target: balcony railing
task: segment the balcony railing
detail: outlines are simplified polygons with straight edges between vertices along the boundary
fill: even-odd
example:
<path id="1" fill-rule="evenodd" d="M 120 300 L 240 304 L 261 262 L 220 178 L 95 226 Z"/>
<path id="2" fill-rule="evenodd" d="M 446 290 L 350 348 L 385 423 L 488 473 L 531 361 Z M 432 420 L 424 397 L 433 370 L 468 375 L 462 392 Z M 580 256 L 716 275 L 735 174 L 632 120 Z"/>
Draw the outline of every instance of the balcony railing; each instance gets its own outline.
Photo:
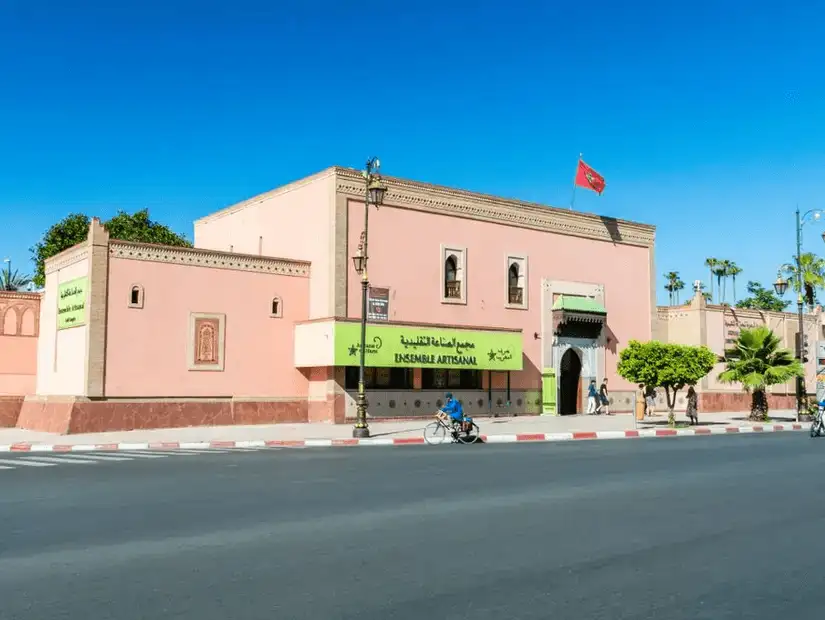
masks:
<path id="1" fill-rule="evenodd" d="M 514 305 L 523 305 L 523 287 L 509 287 L 509 304 Z"/>
<path id="2" fill-rule="evenodd" d="M 445 298 L 450 299 L 461 299 L 461 281 L 445 281 Z"/>

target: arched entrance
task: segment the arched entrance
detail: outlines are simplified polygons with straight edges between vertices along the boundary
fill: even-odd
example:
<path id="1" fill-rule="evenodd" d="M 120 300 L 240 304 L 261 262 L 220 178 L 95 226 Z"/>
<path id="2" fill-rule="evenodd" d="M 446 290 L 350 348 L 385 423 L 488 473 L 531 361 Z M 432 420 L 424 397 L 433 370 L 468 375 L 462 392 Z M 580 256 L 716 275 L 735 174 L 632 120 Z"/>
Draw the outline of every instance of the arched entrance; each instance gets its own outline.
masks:
<path id="1" fill-rule="evenodd" d="M 559 402 L 559 413 L 562 415 L 570 415 L 579 413 L 581 410 L 580 402 L 581 398 L 581 376 L 582 364 L 581 359 L 577 351 L 573 348 L 569 348 L 562 357 L 560 364 L 560 370 L 559 385 L 560 389 Z"/>

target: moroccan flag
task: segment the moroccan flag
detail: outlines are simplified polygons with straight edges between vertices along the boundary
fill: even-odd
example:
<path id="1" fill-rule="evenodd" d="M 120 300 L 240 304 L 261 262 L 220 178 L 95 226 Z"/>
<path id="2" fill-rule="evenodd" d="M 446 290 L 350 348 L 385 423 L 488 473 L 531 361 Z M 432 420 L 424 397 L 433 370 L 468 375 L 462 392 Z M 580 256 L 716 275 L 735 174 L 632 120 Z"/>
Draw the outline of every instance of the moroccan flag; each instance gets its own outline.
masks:
<path id="1" fill-rule="evenodd" d="M 592 168 L 580 159 L 578 165 L 575 181 L 575 185 L 594 191 L 601 195 L 605 188 L 606 184 L 604 178 Z"/>

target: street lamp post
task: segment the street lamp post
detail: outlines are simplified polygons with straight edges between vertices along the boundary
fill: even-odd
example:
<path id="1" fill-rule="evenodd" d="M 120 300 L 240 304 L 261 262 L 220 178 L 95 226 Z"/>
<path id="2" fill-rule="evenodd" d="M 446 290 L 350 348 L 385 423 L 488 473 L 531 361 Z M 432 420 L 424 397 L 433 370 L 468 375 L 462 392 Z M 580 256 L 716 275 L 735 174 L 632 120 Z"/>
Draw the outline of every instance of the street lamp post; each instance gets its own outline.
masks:
<path id="1" fill-rule="evenodd" d="M 11 258 L 3 258 L 3 262 L 7 264 L 6 275 L 6 280 L 2 288 L 10 288 L 11 284 Z"/>
<path id="2" fill-rule="evenodd" d="M 369 283 L 367 267 L 368 259 L 368 236 L 369 210 L 370 204 L 374 204 L 377 208 L 383 203 L 386 187 L 382 184 L 379 172 L 380 162 L 376 156 L 367 161 L 363 175 L 365 179 L 365 197 L 364 228 L 362 232 L 357 254 L 352 257 L 354 267 L 361 279 L 361 306 L 360 355 L 356 421 L 353 431 L 353 438 L 366 438 L 370 436 L 367 420 L 367 403 L 365 387 L 365 361 L 368 294 Z"/>
<path id="3" fill-rule="evenodd" d="M 796 252 L 795 257 L 796 271 L 798 331 L 796 346 L 796 356 L 804 370 L 803 353 L 804 331 L 803 296 L 804 281 L 801 266 L 802 238 L 802 230 L 805 224 L 812 220 L 816 221 L 820 219 L 824 210 L 810 210 L 801 216 L 798 206 L 795 212 L 796 232 Z M 798 422 L 803 403 L 803 396 L 806 390 L 806 379 L 803 373 L 803 377 L 797 377 L 796 384 L 797 418 Z M 783 296 L 788 287 L 788 282 L 783 279 L 780 272 L 774 285 L 774 289 L 779 296 Z M 825 242 L 825 232 L 822 236 Z"/>

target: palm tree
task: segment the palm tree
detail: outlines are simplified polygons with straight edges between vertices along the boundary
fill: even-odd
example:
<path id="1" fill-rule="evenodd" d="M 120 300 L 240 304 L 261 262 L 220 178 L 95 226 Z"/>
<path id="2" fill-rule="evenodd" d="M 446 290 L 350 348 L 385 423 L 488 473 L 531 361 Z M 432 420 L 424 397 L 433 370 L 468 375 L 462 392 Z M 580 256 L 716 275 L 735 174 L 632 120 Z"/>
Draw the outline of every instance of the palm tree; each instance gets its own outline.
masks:
<path id="1" fill-rule="evenodd" d="M 669 294 L 669 305 L 673 305 L 677 290 L 677 287 L 680 282 L 683 289 L 684 283 L 680 281 L 679 272 L 672 271 L 664 274 L 666 281 L 665 288 Z"/>
<path id="2" fill-rule="evenodd" d="M 23 289 L 32 282 L 31 278 L 25 274 L 21 274 L 16 270 L 14 271 L 8 270 L 0 270 L 0 290 L 7 291 L 17 291 Z"/>
<path id="3" fill-rule="evenodd" d="M 719 293 L 719 303 L 724 303 L 726 299 L 725 294 L 725 289 L 724 284 L 727 277 L 728 269 L 731 263 L 728 259 L 721 260 L 717 260 L 713 272 L 717 280 L 717 286 Z"/>
<path id="4" fill-rule="evenodd" d="M 710 283 L 710 297 L 707 301 L 712 301 L 713 297 L 713 281 L 715 270 L 719 260 L 715 258 L 707 258 L 705 261 L 705 266 L 709 269 L 710 277 L 709 281 Z"/>
<path id="5" fill-rule="evenodd" d="M 684 290 L 685 284 L 683 280 L 679 277 L 677 272 L 677 278 L 673 285 L 674 289 L 676 305 L 680 304 L 680 291 Z"/>
<path id="6" fill-rule="evenodd" d="M 735 262 L 731 261 L 727 271 L 727 275 L 731 277 L 732 281 L 733 304 L 735 305 L 737 301 L 736 296 L 736 287 L 735 287 L 737 275 L 741 274 L 743 270 Z"/>
<path id="7" fill-rule="evenodd" d="M 731 271 L 737 264 L 731 261 L 726 258 L 719 263 L 719 269 L 722 273 L 722 303 L 727 303 L 728 299 L 728 280 Z"/>
<path id="8" fill-rule="evenodd" d="M 751 329 L 742 329 L 733 347 L 726 351 L 726 369 L 719 376 L 719 380 L 725 383 L 741 383 L 744 390 L 752 394 L 750 420 L 766 421 L 769 408 L 766 392 L 766 386 L 785 383 L 795 377 L 805 376 L 803 367 L 790 350 L 782 347 L 779 338 L 767 327 L 761 326 Z"/>
<path id="9" fill-rule="evenodd" d="M 795 260 L 791 263 L 784 265 L 781 269 L 785 276 L 789 284 L 797 294 L 803 293 L 807 300 L 808 305 L 812 307 L 816 289 L 825 288 L 825 260 L 811 252 L 807 252 L 800 255 L 800 263 L 802 276 L 801 279 L 797 277 L 797 269 Z M 800 281 L 802 285 L 800 288 Z"/>

